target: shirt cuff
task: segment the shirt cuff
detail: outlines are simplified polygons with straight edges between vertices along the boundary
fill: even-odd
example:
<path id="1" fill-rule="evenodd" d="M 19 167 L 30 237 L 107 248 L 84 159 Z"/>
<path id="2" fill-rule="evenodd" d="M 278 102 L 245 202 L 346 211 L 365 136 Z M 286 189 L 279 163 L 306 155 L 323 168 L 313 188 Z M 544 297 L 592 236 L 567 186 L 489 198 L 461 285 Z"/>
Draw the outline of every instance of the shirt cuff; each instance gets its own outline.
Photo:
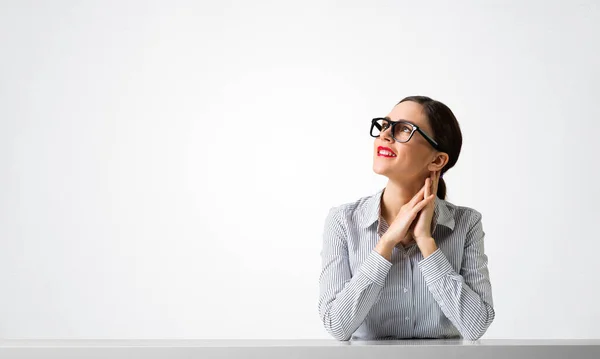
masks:
<path id="1" fill-rule="evenodd" d="M 447 275 L 453 274 L 454 270 L 451 264 L 440 248 L 439 248 L 430 255 L 419 262 L 418 265 L 427 283 L 432 283 L 438 280 Z"/>
<path id="2" fill-rule="evenodd" d="M 384 286 L 385 280 L 392 266 L 392 263 L 379 254 L 376 250 L 373 249 L 363 263 L 362 263 L 360 271 L 368 278 L 373 282 L 378 285 L 382 287 Z"/>

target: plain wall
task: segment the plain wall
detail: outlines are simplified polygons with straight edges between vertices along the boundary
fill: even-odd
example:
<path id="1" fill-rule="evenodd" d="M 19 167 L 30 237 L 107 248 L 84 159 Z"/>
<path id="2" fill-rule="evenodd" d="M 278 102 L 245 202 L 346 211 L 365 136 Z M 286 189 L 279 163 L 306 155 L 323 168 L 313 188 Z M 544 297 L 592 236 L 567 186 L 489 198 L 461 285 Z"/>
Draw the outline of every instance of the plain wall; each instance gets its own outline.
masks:
<path id="1" fill-rule="evenodd" d="M 329 338 L 318 317 L 317 306 L 323 224 L 328 208 L 377 192 L 388 180 L 372 172 L 373 140 L 368 133 L 371 117 L 385 116 L 402 97 L 420 93 L 447 103 L 460 122 L 465 142 L 457 165 L 446 174 L 449 201 L 481 211 L 497 318 L 483 338 L 599 338 L 600 333 L 598 237 L 600 94 L 600 6 L 597 1 L 469 1 L 447 2 L 387 1 L 1 1 L 0 12 L 0 338 Z"/>

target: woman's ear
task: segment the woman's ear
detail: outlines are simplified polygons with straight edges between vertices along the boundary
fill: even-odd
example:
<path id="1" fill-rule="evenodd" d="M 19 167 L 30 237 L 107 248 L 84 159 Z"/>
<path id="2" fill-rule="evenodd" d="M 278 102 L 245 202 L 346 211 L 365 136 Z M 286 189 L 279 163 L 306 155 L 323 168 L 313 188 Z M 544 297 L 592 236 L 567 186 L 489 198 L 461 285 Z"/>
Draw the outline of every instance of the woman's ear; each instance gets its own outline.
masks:
<path id="1" fill-rule="evenodd" d="M 438 171 L 442 169 L 448 163 L 449 159 L 449 155 L 443 152 L 437 152 L 434 156 L 431 162 L 427 168 L 431 171 Z"/>

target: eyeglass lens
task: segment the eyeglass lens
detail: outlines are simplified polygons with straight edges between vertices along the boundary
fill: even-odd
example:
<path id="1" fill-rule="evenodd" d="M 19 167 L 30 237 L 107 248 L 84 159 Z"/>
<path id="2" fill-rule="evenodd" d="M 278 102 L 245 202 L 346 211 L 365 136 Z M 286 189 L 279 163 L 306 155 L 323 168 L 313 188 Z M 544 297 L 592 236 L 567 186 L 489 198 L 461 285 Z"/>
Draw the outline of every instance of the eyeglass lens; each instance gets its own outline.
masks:
<path id="1" fill-rule="evenodd" d="M 401 142 L 406 142 L 409 138 L 413 130 L 413 128 L 409 124 L 403 123 L 397 123 L 394 128 L 393 137 L 397 140 Z M 390 123 L 384 119 L 379 119 L 372 124 L 371 129 L 371 136 L 378 136 L 382 132 L 386 130 L 390 125 Z"/>

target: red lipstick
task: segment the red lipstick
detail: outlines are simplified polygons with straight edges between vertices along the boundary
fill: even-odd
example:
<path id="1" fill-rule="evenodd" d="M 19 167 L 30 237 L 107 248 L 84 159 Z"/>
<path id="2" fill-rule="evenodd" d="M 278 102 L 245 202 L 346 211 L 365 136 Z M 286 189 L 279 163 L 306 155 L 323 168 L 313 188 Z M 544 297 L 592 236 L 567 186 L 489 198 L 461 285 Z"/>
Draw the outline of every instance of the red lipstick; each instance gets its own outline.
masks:
<path id="1" fill-rule="evenodd" d="M 379 146 L 377 149 L 377 155 L 383 157 L 390 157 L 388 158 L 396 157 L 396 155 L 390 148 L 383 146 Z"/>

